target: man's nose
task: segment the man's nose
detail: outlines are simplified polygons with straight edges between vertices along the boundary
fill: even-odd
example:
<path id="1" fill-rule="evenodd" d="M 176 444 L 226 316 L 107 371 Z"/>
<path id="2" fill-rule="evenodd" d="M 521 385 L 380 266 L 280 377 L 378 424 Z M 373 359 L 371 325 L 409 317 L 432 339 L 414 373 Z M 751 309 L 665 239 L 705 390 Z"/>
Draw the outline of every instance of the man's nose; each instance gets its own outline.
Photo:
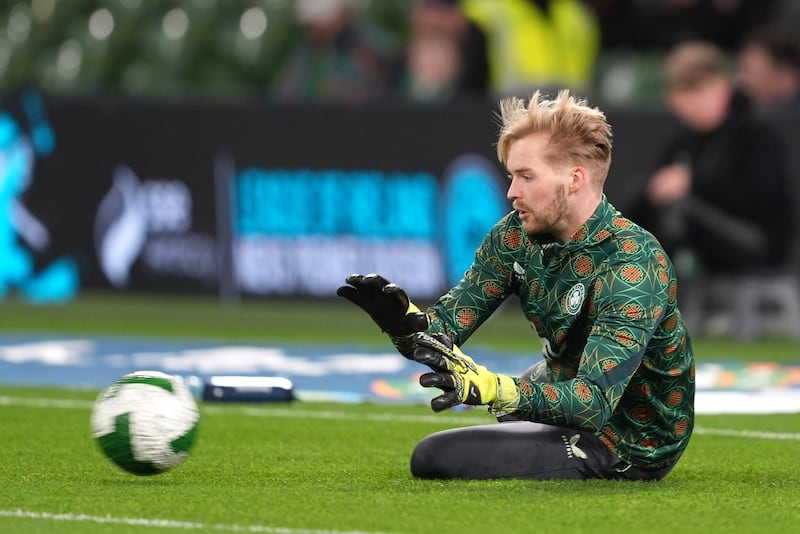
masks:
<path id="1" fill-rule="evenodd" d="M 507 191 L 506 195 L 507 199 L 512 200 L 516 198 L 519 198 L 518 187 L 516 187 L 516 181 L 513 179 L 511 179 Z"/>

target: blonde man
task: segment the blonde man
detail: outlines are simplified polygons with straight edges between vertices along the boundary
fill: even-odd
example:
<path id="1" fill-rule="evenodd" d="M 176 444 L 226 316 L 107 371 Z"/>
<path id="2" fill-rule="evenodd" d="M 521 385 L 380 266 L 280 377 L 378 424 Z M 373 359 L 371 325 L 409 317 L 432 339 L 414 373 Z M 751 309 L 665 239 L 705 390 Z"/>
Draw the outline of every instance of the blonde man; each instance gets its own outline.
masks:
<path id="1" fill-rule="evenodd" d="M 676 302 L 677 282 L 673 265 L 654 236 L 621 215 L 605 198 L 602 188 L 611 162 L 611 130 L 603 113 L 564 91 L 550 101 L 537 92 L 528 102 L 513 98 L 500 103 L 502 125 L 497 154 L 507 169 L 510 182 L 507 195 L 514 209 L 487 233 L 463 279 L 423 314 L 409 301 L 404 291 L 378 275 L 352 275 L 338 293 L 363 308 L 406 356 L 432 368 L 420 378 L 421 385 L 443 390 L 430 404 L 438 412 L 459 404 L 486 405 L 501 423 L 438 432 L 419 442 L 410 461 L 413 475 L 423 478 L 503 478 L 564 479 L 613 478 L 659 481 L 673 468 L 688 444 L 694 421 L 694 360 L 689 338 Z M 518 377 L 496 374 L 475 362 L 458 348 L 510 295 L 518 295 L 525 316 L 543 343 L 543 359 Z"/>

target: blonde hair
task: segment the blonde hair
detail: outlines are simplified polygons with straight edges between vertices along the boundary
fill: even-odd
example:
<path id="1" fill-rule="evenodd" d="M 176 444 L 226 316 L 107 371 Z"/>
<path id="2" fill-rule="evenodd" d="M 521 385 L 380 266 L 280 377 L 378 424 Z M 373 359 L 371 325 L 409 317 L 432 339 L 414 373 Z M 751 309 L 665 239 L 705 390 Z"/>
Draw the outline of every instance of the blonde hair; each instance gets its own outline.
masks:
<path id="1" fill-rule="evenodd" d="M 516 97 L 508 98 L 501 101 L 499 115 L 501 126 L 497 147 L 498 158 L 504 165 L 507 161 L 511 145 L 518 139 L 530 134 L 544 132 L 550 135 L 547 154 L 543 158 L 553 166 L 578 165 L 588 168 L 597 184 L 603 184 L 610 168 L 612 141 L 611 128 L 607 121 L 604 113 L 597 108 L 589 107 L 585 100 L 576 99 L 568 90 L 561 90 L 555 99 L 550 100 L 544 99 L 538 90 L 534 93 L 527 104 L 524 99 Z"/>

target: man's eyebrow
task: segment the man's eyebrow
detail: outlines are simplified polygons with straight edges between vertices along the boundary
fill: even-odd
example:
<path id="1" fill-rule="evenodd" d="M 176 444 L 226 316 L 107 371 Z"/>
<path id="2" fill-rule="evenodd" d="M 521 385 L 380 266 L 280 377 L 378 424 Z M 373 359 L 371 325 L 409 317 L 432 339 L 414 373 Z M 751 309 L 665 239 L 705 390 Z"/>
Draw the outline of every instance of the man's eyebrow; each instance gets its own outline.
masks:
<path id="1" fill-rule="evenodd" d="M 528 167 L 520 167 L 512 170 L 513 169 L 506 168 L 506 171 L 510 173 L 515 174 L 528 173 L 533 172 L 533 169 L 532 169 Z"/>

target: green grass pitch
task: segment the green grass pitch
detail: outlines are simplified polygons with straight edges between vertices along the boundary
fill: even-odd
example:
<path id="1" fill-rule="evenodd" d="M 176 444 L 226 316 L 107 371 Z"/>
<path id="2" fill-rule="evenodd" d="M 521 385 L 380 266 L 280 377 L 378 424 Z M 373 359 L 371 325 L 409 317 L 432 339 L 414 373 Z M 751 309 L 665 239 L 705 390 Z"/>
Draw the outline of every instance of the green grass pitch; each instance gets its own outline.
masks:
<path id="1" fill-rule="evenodd" d="M 426 406 L 319 404 L 203 404 L 199 439 L 189 458 L 174 470 L 151 478 L 125 474 L 104 459 L 90 436 L 89 415 L 96 391 L 0 385 L 0 533 L 169 533 L 176 532 L 371 533 L 640 532 L 793 532 L 800 521 L 800 415 L 738 416 L 697 416 L 697 431 L 681 463 L 660 483 L 414 480 L 407 469 L 414 443 L 431 432 L 457 426 L 492 422 L 482 409 L 433 415 Z M 387 343 L 363 314 L 346 303 L 279 301 L 223 305 L 202 299 L 156 299 L 146 296 L 127 298 L 88 294 L 64 307 L 31 307 L 12 301 L 0 302 L 0 331 L 89 333 L 282 342 L 329 343 L 385 347 Z M 743 344 L 722 340 L 696 340 L 697 360 L 721 358 L 798 361 L 798 345 L 778 340 Z M 488 324 L 473 340 L 512 350 L 537 350 L 537 343 L 519 314 L 510 309 Z"/>

